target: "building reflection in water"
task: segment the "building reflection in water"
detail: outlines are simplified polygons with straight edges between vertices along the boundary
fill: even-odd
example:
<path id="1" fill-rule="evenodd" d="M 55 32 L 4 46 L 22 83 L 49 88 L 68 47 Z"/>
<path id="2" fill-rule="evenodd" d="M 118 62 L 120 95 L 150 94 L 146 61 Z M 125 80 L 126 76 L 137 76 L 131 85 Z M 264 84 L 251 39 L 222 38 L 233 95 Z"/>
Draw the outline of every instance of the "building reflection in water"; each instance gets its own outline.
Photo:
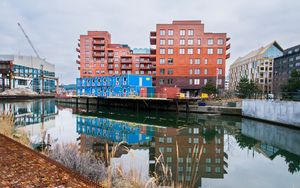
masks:
<path id="1" fill-rule="evenodd" d="M 172 177 L 175 182 L 190 182 L 196 180 L 194 185 L 201 186 L 201 178 L 223 178 L 226 173 L 227 161 L 227 155 L 224 151 L 224 129 L 220 126 L 208 124 L 204 124 L 200 126 L 192 126 L 175 128 L 169 127 L 158 127 L 142 124 L 116 120 L 107 118 L 95 117 L 77 116 L 77 131 L 80 135 L 80 148 L 82 152 L 91 151 L 98 153 L 106 153 L 105 145 L 108 144 L 108 151 L 111 152 L 112 145 L 120 142 L 125 141 L 131 149 L 143 149 L 147 148 L 149 151 L 149 175 L 153 175 L 154 172 L 159 173 L 158 169 L 155 166 L 155 157 L 157 158 L 162 154 L 164 159 L 164 163 L 170 167 L 172 171 Z M 201 147 L 203 147 L 200 161 L 191 155 L 200 152 Z M 127 152 L 122 152 L 116 157 L 119 157 Z M 194 147 L 196 145 L 198 149 Z"/>
<path id="2" fill-rule="evenodd" d="M 45 139 L 46 131 L 55 126 L 55 116 L 57 115 L 57 111 L 55 105 L 55 100 L 33 100 L 31 101 L 11 103 L 0 103 L 0 112 L 9 112 L 13 113 L 14 117 L 14 122 L 15 128 L 21 130 L 25 131 L 28 135 L 32 143 L 35 144 Z"/>

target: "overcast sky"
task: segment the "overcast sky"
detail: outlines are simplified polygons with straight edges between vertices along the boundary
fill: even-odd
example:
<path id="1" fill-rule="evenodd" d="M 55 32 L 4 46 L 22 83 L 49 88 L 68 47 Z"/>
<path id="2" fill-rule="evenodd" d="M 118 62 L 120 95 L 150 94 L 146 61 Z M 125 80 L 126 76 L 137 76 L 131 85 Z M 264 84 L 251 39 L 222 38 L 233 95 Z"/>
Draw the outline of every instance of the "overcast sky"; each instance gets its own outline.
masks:
<path id="1" fill-rule="evenodd" d="M 84 34 L 89 30 L 108 30 L 112 35 L 112 42 L 129 44 L 131 48 L 140 47 L 150 47 L 149 38 L 149 32 L 155 29 L 156 23 L 170 23 L 174 20 L 189 20 L 193 19 L 200 20 L 204 23 L 206 32 L 226 32 L 231 39 L 231 57 L 228 61 L 227 68 L 238 57 L 252 50 L 267 44 L 276 39 L 284 49 L 300 43 L 300 0 L 294 0 L 177 0 L 47 0 L 0 0 L 0 54 L 13 54 L 34 55 L 33 51 L 18 27 L 17 22 L 21 23 L 41 57 L 56 65 L 56 73 L 61 78 L 63 83 L 74 83 L 74 79 L 79 75 L 75 61 L 78 55 L 76 51 L 79 35 Z"/>

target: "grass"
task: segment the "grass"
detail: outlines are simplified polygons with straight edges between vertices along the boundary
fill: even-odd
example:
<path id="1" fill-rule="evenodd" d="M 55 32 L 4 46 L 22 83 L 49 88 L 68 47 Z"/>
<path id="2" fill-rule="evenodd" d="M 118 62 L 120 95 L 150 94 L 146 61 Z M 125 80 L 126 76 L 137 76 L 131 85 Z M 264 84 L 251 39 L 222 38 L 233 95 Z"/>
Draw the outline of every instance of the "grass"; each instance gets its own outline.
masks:
<path id="1" fill-rule="evenodd" d="M 11 113 L 2 112 L 0 115 L 0 134 L 2 134 L 15 140 L 26 146 L 30 146 L 30 141 L 27 135 L 24 131 L 16 130 L 14 127 L 14 115 Z"/>

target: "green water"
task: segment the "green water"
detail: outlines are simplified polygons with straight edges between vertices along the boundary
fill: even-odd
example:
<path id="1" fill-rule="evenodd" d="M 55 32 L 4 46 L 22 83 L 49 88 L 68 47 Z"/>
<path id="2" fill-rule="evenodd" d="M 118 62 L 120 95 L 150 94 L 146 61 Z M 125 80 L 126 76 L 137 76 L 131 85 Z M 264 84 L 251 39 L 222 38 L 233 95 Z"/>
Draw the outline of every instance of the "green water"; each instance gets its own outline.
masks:
<path id="1" fill-rule="evenodd" d="M 114 159 L 114 163 L 123 165 L 125 172 L 134 169 L 140 173 L 142 178 L 146 179 L 159 169 L 154 165 L 154 159 L 162 154 L 165 163 L 171 168 L 173 181 L 184 182 L 189 185 L 193 182 L 193 187 L 271 187 L 300 187 L 300 130 L 291 129 L 279 126 L 233 116 L 208 115 L 204 114 L 167 113 L 158 111 L 150 112 L 138 112 L 125 109 L 104 109 L 88 113 L 83 109 L 77 110 L 72 106 L 65 106 L 57 105 L 54 100 L 37 100 L 12 103 L 0 103 L 0 110 L 11 111 L 15 114 L 15 128 L 25 130 L 33 144 L 38 143 L 45 138 L 49 138 L 52 145 L 63 143 L 77 143 L 81 151 L 92 151 L 96 153 L 103 153 L 106 144 L 111 148 L 114 143 L 126 141 L 131 151 L 120 153 Z M 192 158 L 193 153 L 197 153 L 200 159 Z M 201 147 L 203 152 L 199 154 Z"/>

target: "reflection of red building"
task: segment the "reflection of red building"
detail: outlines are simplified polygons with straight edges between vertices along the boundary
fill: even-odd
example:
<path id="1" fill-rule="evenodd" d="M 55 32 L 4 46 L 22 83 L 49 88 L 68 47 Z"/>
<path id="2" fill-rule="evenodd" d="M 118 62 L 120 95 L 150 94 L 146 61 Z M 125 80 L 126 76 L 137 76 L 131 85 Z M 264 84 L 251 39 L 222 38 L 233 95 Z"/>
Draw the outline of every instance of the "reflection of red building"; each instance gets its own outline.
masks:
<path id="1" fill-rule="evenodd" d="M 172 170 L 173 178 L 175 180 L 178 182 L 190 182 L 196 180 L 196 185 L 201 187 L 201 178 L 223 178 L 225 172 L 224 166 L 226 166 L 224 159 L 226 155 L 223 150 L 224 148 L 224 134 L 222 129 L 217 128 L 213 126 L 205 126 L 201 127 L 189 127 L 180 129 L 170 128 L 164 129 L 167 131 L 159 132 L 155 135 L 155 148 L 153 148 L 155 153 L 155 157 L 158 157 L 162 152 L 164 157 L 164 162 L 170 166 Z M 203 151 L 199 162 L 192 157 L 194 152 L 198 153 L 203 146 Z M 178 155 L 176 148 L 176 143 L 178 143 Z M 193 146 L 197 146 L 200 148 L 193 151 L 195 147 Z M 154 164 L 149 168 L 154 170 Z"/>

